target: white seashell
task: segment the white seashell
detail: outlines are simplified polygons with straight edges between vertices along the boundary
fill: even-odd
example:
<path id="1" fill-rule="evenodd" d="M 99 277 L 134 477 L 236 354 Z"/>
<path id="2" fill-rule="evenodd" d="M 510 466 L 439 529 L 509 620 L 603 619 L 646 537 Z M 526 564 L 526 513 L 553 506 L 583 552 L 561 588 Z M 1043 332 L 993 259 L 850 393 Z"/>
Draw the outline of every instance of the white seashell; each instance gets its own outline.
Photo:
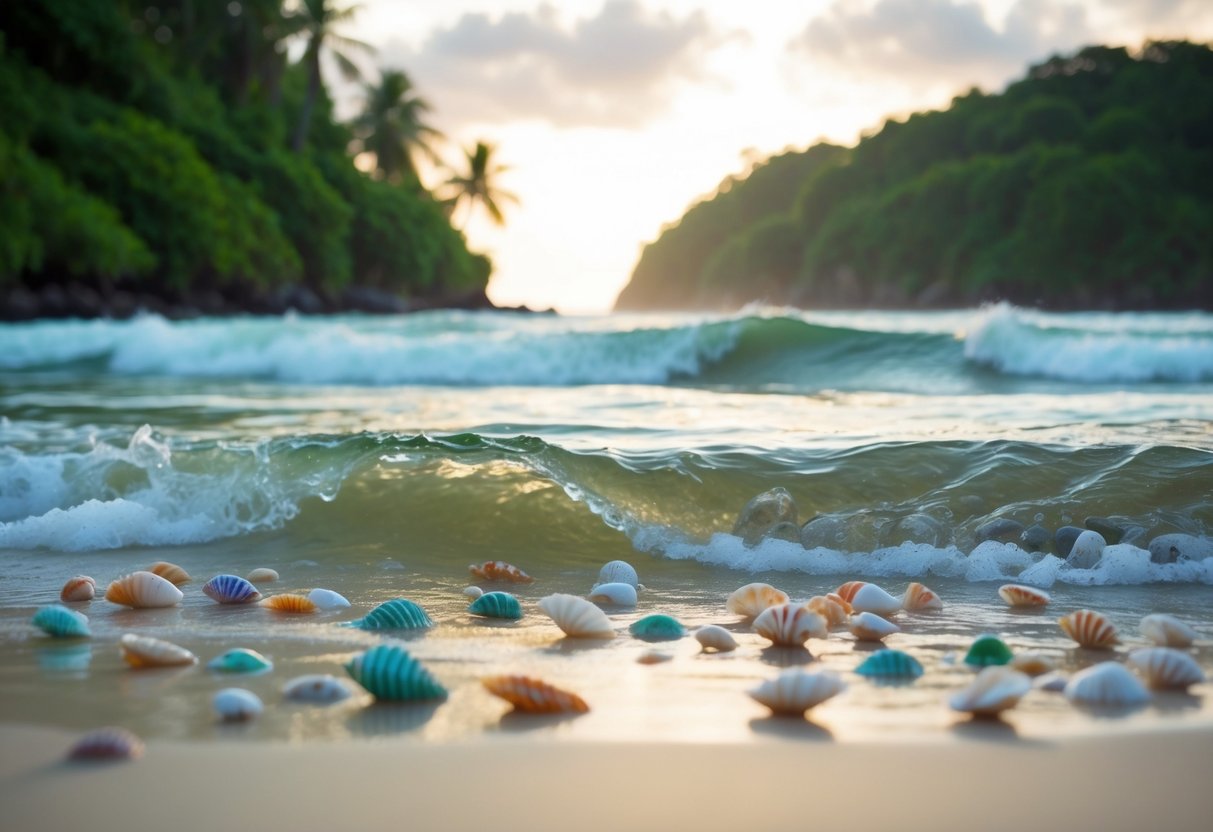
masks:
<path id="1" fill-rule="evenodd" d="M 174 606 L 182 600 L 183 594 L 172 582 L 150 572 L 138 571 L 113 581 L 108 587 L 105 598 L 114 603 L 134 608 L 154 608 Z"/>
<path id="2" fill-rule="evenodd" d="M 1023 696 L 1032 689 L 1032 681 L 1027 675 L 1006 666 L 990 666 L 983 669 L 969 686 L 949 697 L 949 705 L 954 710 L 980 716 L 994 716 L 1016 705 Z"/>
<path id="3" fill-rule="evenodd" d="M 351 606 L 350 602 L 343 596 L 335 591 L 321 588 L 314 588 L 307 594 L 307 598 L 319 609 L 327 610 L 332 609 L 347 608 Z"/>
<path id="4" fill-rule="evenodd" d="M 602 610 L 592 603 L 582 598 L 565 594 L 554 594 L 541 599 L 538 604 L 541 610 L 551 618 L 561 630 L 571 637 L 594 638 L 613 638 L 614 631 L 610 620 Z"/>
<path id="5" fill-rule="evenodd" d="M 78 575 L 68 580 L 62 589 L 60 595 L 60 600 L 67 602 L 78 602 L 92 600 L 95 596 L 96 588 L 94 579 L 89 576 Z"/>
<path id="6" fill-rule="evenodd" d="M 241 722 L 248 721 L 260 715 L 263 709 L 263 705 L 259 697 L 252 692 L 241 688 L 226 688 L 217 692 L 212 699 L 212 705 L 215 712 L 223 722 Z"/>
<path id="7" fill-rule="evenodd" d="M 851 616 L 848 627 L 851 632 L 859 641 L 881 641 L 886 637 L 900 631 L 900 627 L 884 618 L 871 612 L 861 612 Z"/>
<path id="8" fill-rule="evenodd" d="M 1122 707 L 1142 704 L 1150 700 L 1150 695 L 1142 683 L 1120 663 L 1113 661 L 1105 661 L 1080 671 L 1072 676 L 1065 686 L 1064 694 L 1069 701 L 1079 704 L 1112 707 Z"/>
<path id="9" fill-rule="evenodd" d="M 612 582 L 597 585 L 592 589 L 588 597 L 590 601 L 603 604 L 632 607 L 637 605 L 637 589 L 631 584 L 620 582 Z"/>
<path id="10" fill-rule="evenodd" d="M 747 692 L 750 696 L 777 714 L 799 715 L 845 690 L 846 686 L 840 677 L 831 671 L 808 672 L 794 668 L 782 672 L 775 679 L 763 681 L 756 689 Z"/>
<path id="11" fill-rule="evenodd" d="M 738 647 L 737 642 L 728 630 L 718 625 L 704 625 L 694 632 L 694 636 L 701 645 L 704 651 L 730 652 Z"/>
<path id="12" fill-rule="evenodd" d="M 345 682 L 329 674 L 309 674 L 289 680 L 282 688 L 284 697 L 291 700 L 319 704 L 330 704 L 349 698 L 353 692 Z"/>
<path id="13" fill-rule="evenodd" d="M 1014 669 L 1033 677 L 1041 676 L 1057 669 L 1057 664 L 1050 656 L 1036 651 L 1027 651 L 1013 656 L 1008 665 Z"/>
<path id="14" fill-rule="evenodd" d="M 811 637 L 826 638 L 828 633 L 824 617 L 802 606 L 790 602 L 766 608 L 753 622 L 754 631 L 777 646 L 800 647 Z"/>
<path id="15" fill-rule="evenodd" d="M 745 585 L 734 591 L 727 599 L 727 609 L 731 612 L 747 618 L 754 618 L 761 614 L 764 610 L 772 606 L 788 603 L 789 597 L 781 591 L 767 584 L 755 582 Z"/>
<path id="16" fill-rule="evenodd" d="M 190 665 L 198 662 L 197 656 L 183 647 L 155 638 L 127 633 L 120 638 L 120 650 L 123 658 L 132 668 L 145 668 Z"/>
<path id="17" fill-rule="evenodd" d="M 279 574 L 275 569 L 261 567 L 253 570 L 245 577 L 251 583 L 258 583 L 273 582 L 279 580 Z"/>
<path id="18" fill-rule="evenodd" d="M 639 581 L 637 572 L 627 561 L 616 560 L 607 563 L 601 569 L 596 584 L 621 583 L 626 583 L 639 590 Z"/>
<path id="19" fill-rule="evenodd" d="M 913 582 L 908 585 L 901 602 L 902 608 L 909 611 L 942 610 L 944 605 L 937 593 L 919 582 Z"/>
<path id="20" fill-rule="evenodd" d="M 1038 607 L 1048 605 L 1051 599 L 1049 594 L 1037 588 L 1018 584 L 1007 584 L 999 588 L 998 592 L 1001 598 L 1009 605 L 1013 607 Z"/>
<path id="21" fill-rule="evenodd" d="M 478 599 L 480 597 L 484 594 L 483 590 L 477 586 L 471 585 L 466 587 L 462 590 L 462 594 L 472 600 Z"/>
<path id="22" fill-rule="evenodd" d="M 1175 617 L 1167 614 L 1151 614 L 1142 618 L 1140 624 L 1140 633 L 1159 647 L 1190 647 L 1198 636 L 1195 630 Z"/>
<path id="23" fill-rule="evenodd" d="M 1184 689 L 1193 684 L 1204 682 L 1206 677 L 1202 669 L 1191 656 L 1176 649 L 1164 647 L 1138 649 L 1130 652 L 1127 659 L 1128 663 L 1142 674 L 1150 687 L 1158 689 Z"/>
<path id="24" fill-rule="evenodd" d="M 850 601 L 853 611 L 857 613 L 865 612 L 887 617 L 892 615 L 901 609 L 902 602 L 875 584 L 867 583 L 857 589 Z"/>

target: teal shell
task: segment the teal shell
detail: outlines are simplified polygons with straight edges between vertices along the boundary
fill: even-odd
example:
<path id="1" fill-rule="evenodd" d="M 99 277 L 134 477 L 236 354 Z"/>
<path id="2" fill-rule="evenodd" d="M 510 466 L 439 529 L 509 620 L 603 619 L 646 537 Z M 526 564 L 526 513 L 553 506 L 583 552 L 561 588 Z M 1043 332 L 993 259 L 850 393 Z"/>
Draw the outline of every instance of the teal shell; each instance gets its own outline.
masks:
<path id="1" fill-rule="evenodd" d="M 66 638 L 91 636 L 87 617 L 81 613 L 58 605 L 49 605 L 38 609 L 31 620 L 34 625 L 53 637 Z"/>
<path id="2" fill-rule="evenodd" d="M 670 616 L 661 614 L 653 614 L 640 619 L 632 624 L 629 628 L 630 633 L 637 638 L 648 641 L 659 641 L 681 639 L 685 634 L 685 630 L 682 624 Z"/>
<path id="3" fill-rule="evenodd" d="M 510 593 L 499 591 L 495 591 L 486 593 L 474 601 L 468 608 L 468 612 L 477 615 L 487 617 L 514 620 L 520 619 L 523 614 L 519 601 Z"/>
<path id="4" fill-rule="evenodd" d="M 365 630 L 410 629 L 424 629 L 432 627 L 434 623 L 419 605 L 406 599 L 394 599 L 383 603 L 376 607 L 361 619 L 349 622 L 349 626 Z"/>
<path id="5" fill-rule="evenodd" d="M 920 677 L 923 673 L 923 667 L 917 660 L 908 654 L 898 650 L 890 649 L 882 649 L 872 654 L 856 668 L 855 672 L 860 675 L 873 678 L 897 678 L 910 679 Z"/>
<path id="6" fill-rule="evenodd" d="M 446 699 L 447 691 L 429 673 L 421 664 L 411 657 L 407 651 L 395 644 L 380 644 L 354 657 L 344 666 L 350 676 L 378 700 L 385 701 L 407 702 Z"/>
<path id="7" fill-rule="evenodd" d="M 1012 651 L 1002 640 L 992 635 L 983 635 L 975 640 L 964 658 L 964 662 L 969 665 L 979 667 L 1008 664 L 1013 657 Z"/>
<path id="8" fill-rule="evenodd" d="M 261 654 L 254 650 L 242 648 L 236 648 L 226 652 L 209 662 L 207 666 L 212 670 L 231 673 L 255 673 L 267 671 L 273 668 L 272 662 Z"/>

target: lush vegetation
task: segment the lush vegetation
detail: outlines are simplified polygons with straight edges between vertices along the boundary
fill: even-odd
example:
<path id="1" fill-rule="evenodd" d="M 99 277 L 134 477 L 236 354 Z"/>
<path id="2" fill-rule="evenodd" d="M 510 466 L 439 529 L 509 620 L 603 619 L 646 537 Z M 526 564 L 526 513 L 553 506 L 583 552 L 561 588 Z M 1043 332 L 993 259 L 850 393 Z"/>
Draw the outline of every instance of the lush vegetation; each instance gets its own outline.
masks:
<path id="1" fill-rule="evenodd" d="M 1122 48 L 1094 47 L 1041 64 L 997 96 L 973 91 L 954 100 L 949 109 L 891 122 L 850 149 L 822 145 L 770 158 L 744 178 L 730 179 L 646 248 L 617 308 L 735 307 L 753 300 L 809 306 L 935 306 L 968 304 L 993 299 L 1053 307 L 1136 308 L 1213 307 L 1213 50 L 1199 43 L 1149 43 L 1135 56 Z"/>

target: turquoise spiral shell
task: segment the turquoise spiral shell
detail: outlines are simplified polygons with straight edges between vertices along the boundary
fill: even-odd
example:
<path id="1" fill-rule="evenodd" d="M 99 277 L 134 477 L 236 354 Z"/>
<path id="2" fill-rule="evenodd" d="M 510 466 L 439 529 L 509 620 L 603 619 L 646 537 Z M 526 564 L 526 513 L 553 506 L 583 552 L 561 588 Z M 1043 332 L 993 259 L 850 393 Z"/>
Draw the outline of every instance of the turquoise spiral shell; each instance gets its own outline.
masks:
<path id="1" fill-rule="evenodd" d="M 228 574 L 221 574 L 212 578 L 203 585 L 202 590 L 206 595 L 221 604 L 241 604 L 254 602 L 260 599 L 261 595 L 254 585 L 243 578 Z"/>
<path id="2" fill-rule="evenodd" d="M 964 659 L 965 664 L 977 667 L 983 667 L 1008 664 L 1013 657 L 1012 651 L 1002 640 L 992 635 L 982 635 L 974 641 Z"/>
<path id="3" fill-rule="evenodd" d="M 681 623 L 672 617 L 664 614 L 653 614 L 640 619 L 632 624 L 629 628 L 629 632 L 637 638 L 648 641 L 676 640 L 682 638 L 685 634 L 685 629 Z"/>
<path id="4" fill-rule="evenodd" d="M 921 676 L 924 672 L 921 664 L 914 658 L 908 654 L 898 650 L 890 649 L 882 649 L 872 654 L 856 668 L 855 672 L 859 675 L 874 678 L 899 679 L 912 679 Z"/>
<path id="5" fill-rule="evenodd" d="M 447 690 L 431 676 L 427 670 L 399 645 L 391 644 L 380 644 L 354 657 L 344 666 L 350 676 L 378 700 L 383 701 L 409 702 L 446 699 Z"/>
<path id="6" fill-rule="evenodd" d="M 207 665 L 209 669 L 229 673 L 255 673 L 267 671 L 273 668 L 272 662 L 263 655 L 256 651 L 244 648 L 236 648 L 226 652 L 211 661 Z"/>
<path id="7" fill-rule="evenodd" d="M 379 605 L 362 618 L 349 622 L 349 626 L 365 630 L 410 629 L 423 629 L 432 627 L 434 623 L 419 605 L 406 599 L 393 599 Z"/>
<path id="8" fill-rule="evenodd" d="M 87 618 L 84 614 L 56 605 L 49 605 L 41 608 L 36 611 L 32 619 L 34 625 L 53 637 L 66 638 L 91 636 Z"/>
<path id="9" fill-rule="evenodd" d="M 468 612 L 478 616 L 514 620 L 520 619 L 523 614 L 520 602 L 510 593 L 499 591 L 494 591 L 486 593 L 474 601 L 468 608 Z"/>

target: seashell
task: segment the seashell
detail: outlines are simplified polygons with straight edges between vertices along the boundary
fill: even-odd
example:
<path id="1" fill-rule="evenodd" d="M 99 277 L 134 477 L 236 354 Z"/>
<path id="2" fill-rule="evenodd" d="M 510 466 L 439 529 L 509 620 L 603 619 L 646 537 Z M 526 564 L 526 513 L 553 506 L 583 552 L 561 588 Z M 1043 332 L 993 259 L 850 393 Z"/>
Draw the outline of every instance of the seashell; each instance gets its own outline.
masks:
<path id="1" fill-rule="evenodd" d="M 685 634 L 685 629 L 682 624 L 671 616 L 660 614 L 654 614 L 642 618 L 633 623 L 629 628 L 629 632 L 637 638 L 648 641 L 657 641 L 681 639 Z"/>
<path id="2" fill-rule="evenodd" d="M 170 562 L 163 561 L 159 561 L 148 567 L 146 571 L 150 572 L 163 578 L 169 581 L 175 586 L 181 586 L 182 584 L 189 583 L 192 579 L 186 570 L 179 566 Z"/>
<path id="3" fill-rule="evenodd" d="M 587 713 L 589 708 L 585 701 L 575 694 L 562 690 L 539 679 L 521 675 L 502 675 L 483 678 L 482 683 L 489 692 L 514 706 L 515 711 L 527 713 Z"/>
<path id="4" fill-rule="evenodd" d="M 1063 631 L 1080 646 L 1093 649 L 1110 649 L 1119 642 L 1117 630 L 1102 614 L 1089 610 L 1082 609 L 1061 618 L 1057 621 Z"/>
<path id="5" fill-rule="evenodd" d="M 271 568 L 260 567 L 252 570 L 246 577 L 249 582 L 254 583 L 274 582 L 279 580 L 279 573 L 275 570 Z"/>
<path id="6" fill-rule="evenodd" d="M 87 637 L 91 636 L 87 617 L 83 614 L 59 605 L 50 605 L 39 608 L 32 617 L 31 623 L 52 637 L 62 638 Z"/>
<path id="7" fill-rule="evenodd" d="M 1051 599 L 1048 593 L 1034 587 L 1016 584 L 1008 584 L 1000 587 L 998 591 L 999 596 L 1009 605 L 1013 607 L 1040 607 L 1048 605 Z"/>
<path id="8" fill-rule="evenodd" d="M 881 679 L 913 679 L 922 675 L 924 671 L 921 663 L 905 652 L 886 648 L 873 653 L 856 668 L 855 672 L 862 676 Z"/>
<path id="9" fill-rule="evenodd" d="M 943 610 L 942 599 L 932 590 L 919 582 L 913 582 L 908 585 L 901 603 L 902 608 L 908 611 Z"/>
<path id="10" fill-rule="evenodd" d="M 588 600 L 596 603 L 616 606 L 631 607 L 636 606 L 638 600 L 637 591 L 633 585 L 623 582 L 611 582 L 595 585 L 588 596 Z"/>
<path id="11" fill-rule="evenodd" d="M 197 663 L 197 657 L 187 649 L 160 639 L 128 633 L 123 635 L 120 640 L 121 657 L 132 667 L 136 669 L 175 666 L 191 665 Z"/>
<path id="12" fill-rule="evenodd" d="M 352 692 L 346 683 L 329 674 L 309 674 L 289 680 L 282 688 L 283 696 L 290 700 L 319 704 L 330 704 L 350 698 Z"/>
<path id="13" fill-rule="evenodd" d="M 1075 673 L 1064 687 L 1064 696 L 1073 703 L 1108 707 L 1125 707 L 1146 703 L 1151 697 L 1145 687 L 1127 668 L 1115 661 L 1105 661 Z"/>
<path id="14" fill-rule="evenodd" d="M 846 686 L 840 677 L 831 671 L 808 672 L 794 668 L 782 672 L 772 680 L 766 680 L 747 694 L 777 714 L 800 715 L 845 690 Z"/>
<path id="15" fill-rule="evenodd" d="M 115 727 L 106 727 L 89 732 L 79 739 L 68 752 L 68 759 L 75 761 L 116 761 L 137 759 L 143 754 L 144 744 L 136 735 L 124 729 Z"/>
<path id="16" fill-rule="evenodd" d="M 518 568 L 503 561 L 488 561 L 479 565 L 470 565 L 469 570 L 473 576 L 486 581 L 502 581 L 516 583 L 532 583 L 534 579 Z"/>
<path id="17" fill-rule="evenodd" d="M 727 599 L 727 609 L 731 612 L 747 618 L 755 618 L 769 607 L 788 603 L 789 597 L 783 592 L 765 583 L 750 583 L 734 591 Z"/>
<path id="18" fill-rule="evenodd" d="M 1148 685 L 1153 688 L 1174 689 L 1185 689 L 1190 685 L 1203 682 L 1206 678 L 1204 672 L 1192 657 L 1174 648 L 1159 647 L 1137 649 L 1129 653 L 1127 662 L 1144 676 Z"/>
<path id="19" fill-rule="evenodd" d="M 672 660 L 673 656 L 668 653 L 656 650 L 648 650 L 639 656 L 636 661 L 640 664 L 645 665 L 652 665 L 666 662 Z"/>
<path id="20" fill-rule="evenodd" d="M 1063 692 L 1068 681 L 1067 677 L 1062 673 L 1055 671 L 1051 671 L 1034 679 L 1034 686 L 1040 690 L 1053 693 L 1059 693 Z"/>
<path id="21" fill-rule="evenodd" d="M 520 603 L 512 594 L 495 591 L 484 594 L 473 602 L 468 608 L 468 612 L 479 616 L 512 620 L 517 620 L 521 618 L 523 613 Z"/>
<path id="22" fill-rule="evenodd" d="M 207 667 L 212 670 L 229 673 L 259 673 L 271 670 L 273 666 L 272 662 L 257 651 L 244 648 L 237 648 L 227 651 L 209 662 Z"/>
<path id="23" fill-rule="evenodd" d="M 420 663 L 410 656 L 408 652 L 397 644 L 381 644 L 355 656 L 344 666 L 353 679 L 380 701 L 420 701 L 446 699 L 447 692 Z"/>
<path id="24" fill-rule="evenodd" d="M 182 600 L 184 594 L 169 581 L 150 572 L 137 571 L 112 582 L 108 587 L 105 598 L 114 603 L 134 608 L 157 608 L 174 606 Z"/>
<path id="25" fill-rule="evenodd" d="M 630 585 L 634 588 L 639 589 L 639 581 L 637 572 L 628 562 L 620 560 L 616 560 L 607 563 L 600 569 L 596 585 L 612 583 L 625 583 Z"/>
<path id="26" fill-rule="evenodd" d="M 1142 618 L 1139 627 L 1141 634 L 1158 646 L 1169 647 L 1191 647 L 1197 636 L 1196 631 L 1186 624 L 1173 616 L 1165 614 L 1151 614 Z"/>
<path id="27" fill-rule="evenodd" d="M 203 585 L 202 590 L 206 595 L 221 604 L 241 604 L 255 602 L 261 599 L 261 593 L 248 581 L 235 575 L 221 574 L 212 578 Z"/>
<path id="28" fill-rule="evenodd" d="M 826 594 L 824 597 L 828 600 L 832 601 L 842 607 L 848 616 L 854 611 L 849 600 L 836 593 L 831 592 Z"/>
<path id="29" fill-rule="evenodd" d="M 482 589 L 473 585 L 464 588 L 462 592 L 463 595 L 473 600 L 481 597 L 484 593 Z"/>
<path id="30" fill-rule="evenodd" d="M 240 688 L 228 688 L 218 691 L 212 698 L 212 708 L 223 722 L 244 722 L 249 721 L 260 715 L 263 710 L 263 705 L 259 697 L 251 691 Z"/>
<path id="31" fill-rule="evenodd" d="M 728 652 L 737 648 L 737 643 L 730 632 L 724 628 L 717 625 L 706 625 L 697 629 L 693 636 L 701 644 L 704 651 Z"/>
<path id="32" fill-rule="evenodd" d="M 1008 665 L 1013 668 L 1032 677 L 1040 676 L 1058 669 L 1056 663 L 1051 657 L 1039 652 L 1029 651 L 1013 656 Z"/>
<path id="33" fill-rule="evenodd" d="M 815 596 L 804 604 L 805 608 L 823 617 L 828 628 L 840 626 L 846 623 L 848 613 L 849 603 L 846 607 L 842 606 L 847 602 L 838 603 L 842 600 L 839 596 L 833 596 L 839 600 L 834 600 L 829 596 Z"/>
<path id="34" fill-rule="evenodd" d="M 851 603 L 852 599 L 859 589 L 867 584 L 863 581 L 849 581 L 839 586 L 834 593 L 849 603 Z"/>
<path id="35" fill-rule="evenodd" d="M 964 658 L 964 663 L 976 667 L 987 667 L 1007 664 L 1013 659 L 1013 654 L 1009 647 L 1000 639 L 993 635 L 986 634 L 978 637 L 970 647 Z"/>
<path id="36" fill-rule="evenodd" d="M 81 575 L 69 579 L 62 588 L 60 595 L 60 599 L 65 602 L 79 602 L 92 600 L 96 595 L 95 580 L 88 576 Z"/>
<path id="37" fill-rule="evenodd" d="M 826 638 L 828 633 L 824 617 L 802 606 L 788 603 L 767 607 L 753 622 L 754 631 L 777 646 L 800 647 L 811 637 Z"/>
<path id="38" fill-rule="evenodd" d="M 893 615 L 901 608 L 901 600 L 896 598 L 875 584 L 867 583 L 857 589 L 849 600 L 854 612 L 859 613 L 867 612 L 886 617 Z"/>
<path id="39" fill-rule="evenodd" d="M 345 625 L 364 630 L 411 629 L 426 629 L 433 626 L 433 622 L 421 607 L 415 603 L 406 599 L 400 598 L 386 601 L 373 609 L 362 618 L 349 622 Z"/>
<path id="40" fill-rule="evenodd" d="M 551 618 L 564 633 L 571 637 L 600 638 L 613 638 L 614 632 L 610 620 L 602 610 L 592 603 L 582 598 L 565 594 L 554 594 L 539 600 L 539 608 Z"/>
<path id="41" fill-rule="evenodd" d="M 995 716 L 1002 712 L 1015 706 L 1023 696 L 1032 689 L 1031 679 L 1025 674 L 1008 667 L 990 666 L 983 669 L 969 686 L 949 697 L 949 705 L 953 710 L 969 713 L 975 716 Z"/>
<path id="42" fill-rule="evenodd" d="M 275 612 L 293 614 L 303 614 L 315 612 L 317 608 L 316 604 L 306 596 L 299 594 L 284 593 L 264 598 L 259 604 Z"/>
<path id="43" fill-rule="evenodd" d="M 858 641 L 881 641 L 888 636 L 900 632 L 900 627 L 875 613 L 867 612 L 859 612 L 850 617 L 848 628 Z"/>
<path id="44" fill-rule="evenodd" d="M 332 590 L 321 588 L 315 588 L 308 593 L 307 598 L 315 605 L 317 609 L 325 610 L 347 608 L 351 606 L 350 602 L 344 596 L 337 592 Z"/>

